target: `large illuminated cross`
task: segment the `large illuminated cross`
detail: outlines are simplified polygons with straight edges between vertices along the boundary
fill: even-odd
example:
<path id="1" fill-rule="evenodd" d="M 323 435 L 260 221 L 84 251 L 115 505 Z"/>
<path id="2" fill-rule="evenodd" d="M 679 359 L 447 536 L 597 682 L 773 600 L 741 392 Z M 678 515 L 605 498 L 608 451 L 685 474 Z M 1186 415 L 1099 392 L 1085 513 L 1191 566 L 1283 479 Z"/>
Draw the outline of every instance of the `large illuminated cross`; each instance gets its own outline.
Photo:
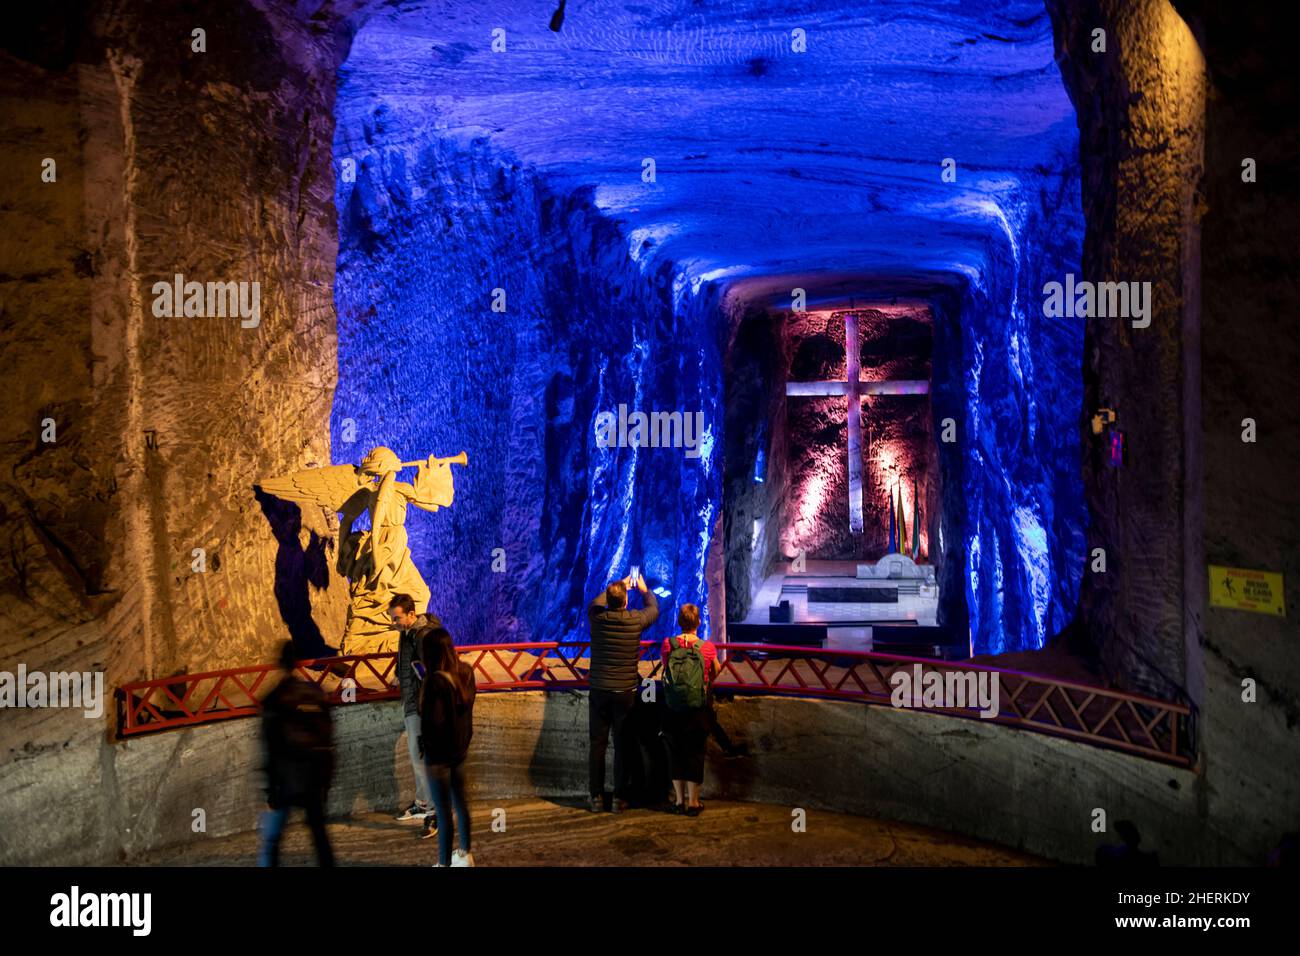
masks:
<path id="1" fill-rule="evenodd" d="M 828 397 L 845 396 L 848 405 L 847 441 L 850 532 L 861 535 L 863 527 L 861 398 L 871 395 L 906 395 L 929 394 L 929 381 L 923 380 L 861 381 L 860 376 L 860 346 L 858 334 L 858 314 L 850 311 L 845 313 L 847 373 L 844 381 L 786 382 L 786 395 L 793 397 Z"/>

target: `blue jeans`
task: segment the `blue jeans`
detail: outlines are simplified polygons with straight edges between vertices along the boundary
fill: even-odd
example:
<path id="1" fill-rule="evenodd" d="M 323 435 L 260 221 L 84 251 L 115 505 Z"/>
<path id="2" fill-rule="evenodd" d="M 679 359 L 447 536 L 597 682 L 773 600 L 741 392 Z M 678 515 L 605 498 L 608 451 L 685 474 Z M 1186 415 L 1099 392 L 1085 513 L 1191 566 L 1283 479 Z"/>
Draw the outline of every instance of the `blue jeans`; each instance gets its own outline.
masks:
<path id="1" fill-rule="evenodd" d="M 444 866 L 449 866 L 451 861 L 452 817 L 448 807 L 449 801 L 455 813 L 455 827 L 458 831 L 460 848 L 467 853 L 471 851 L 471 821 L 465 793 L 464 761 L 455 765 L 440 764 L 429 764 L 428 771 L 438 825 L 438 846 L 439 862 Z"/>
<path id="2" fill-rule="evenodd" d="M 280 843 L 291 808 L 289 804 L 263 811 L 261 822 L 261 837 L 257 864 L 261 867 L 273 867 L 278 865 Z M 325 825 L 324 809 L 321 797 L 304 799 L 304 807 L 315 846 L 318 865 L 325 867 L 335 865 Z"/>
<path id="3" fill-rule="evenodd" d="M 404 723 L 408 746 L 408 752 L 412 767 L 416 791 L 416 800 L 421 806 L 428 807 L 432 801 L 431 791 L 427 767 L 419 753 L 418 740 L 421 733 L 421 721 L 420 714 L 405 714 Z"/>

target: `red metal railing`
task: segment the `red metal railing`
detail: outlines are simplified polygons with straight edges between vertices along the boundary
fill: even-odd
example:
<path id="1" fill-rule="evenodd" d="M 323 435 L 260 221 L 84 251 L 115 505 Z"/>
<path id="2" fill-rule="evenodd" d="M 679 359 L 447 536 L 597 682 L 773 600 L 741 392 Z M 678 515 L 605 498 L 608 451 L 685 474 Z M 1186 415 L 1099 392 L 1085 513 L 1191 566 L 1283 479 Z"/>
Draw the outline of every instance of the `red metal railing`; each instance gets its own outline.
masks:
<path id="1" fill-rule="evenodd" d="M 943 675 L 986 672 L 999 683 L 999 712 L 996 717 L 982 718 L 976 707 L 954 708 L 927 706 L 924 710 L 1007 725 L 1080 741 L 1188 767 L 1194 762 L 1190 730 L 1191 710 L 1187 706 L 1130 693 L 991 666 L 875 653 L 729 643 L 715 687 L 724 689 L 848 700 L 892 706 L 892 676 L 900 670 L 911 674 L 915 666 Z"/>
<path id="2" fill-rule="evenodd" d="M 717 690 L 787 695 L 890 705 L 894 689 L 891 679 L 899 670 L 911 674 L 918 663 L 925 672 L 995 674 L 999 687 L 999 715 L 981 719 L 976 708 L 925 707 L 932 711 L 1045 733 L 1183 766 L 1194 763 L 1188 706 L 1114 690 L 989 666 L 857 651 L 735 643 L 720 645 Z M 123 737 L 257 714 L 259 697 L 277 669 L 271 664 L 133 682 L 119 688 L 119 735 Z M 474 670 L 480 691 L 585 689 L 590 643 L 571 643 L 514 643 L 461 646 L 460 655 Z M 394 652 L 299 661 L 297 673 L 321 686 L 335 703 L 397 699 Z M 644 678 L 656 677 L 659 669 L 658 642 L 642 642 L 641 671 Z"/>

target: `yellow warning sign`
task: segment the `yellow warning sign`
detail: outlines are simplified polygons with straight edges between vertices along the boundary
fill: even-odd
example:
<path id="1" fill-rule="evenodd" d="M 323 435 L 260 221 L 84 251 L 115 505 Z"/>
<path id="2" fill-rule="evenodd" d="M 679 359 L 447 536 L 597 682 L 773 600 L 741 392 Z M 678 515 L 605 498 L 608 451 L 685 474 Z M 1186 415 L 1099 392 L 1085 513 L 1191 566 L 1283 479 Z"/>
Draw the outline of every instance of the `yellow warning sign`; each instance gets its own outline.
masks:
<path id="1" fill-rule="evenodd" d="M 1285 613 L 1283 586 L 1283 577 L 1281 573 L 1241 569 L 1210 565 L 1209 569 L 1211 606 L 1250 611 L 1284 617 Z"/>

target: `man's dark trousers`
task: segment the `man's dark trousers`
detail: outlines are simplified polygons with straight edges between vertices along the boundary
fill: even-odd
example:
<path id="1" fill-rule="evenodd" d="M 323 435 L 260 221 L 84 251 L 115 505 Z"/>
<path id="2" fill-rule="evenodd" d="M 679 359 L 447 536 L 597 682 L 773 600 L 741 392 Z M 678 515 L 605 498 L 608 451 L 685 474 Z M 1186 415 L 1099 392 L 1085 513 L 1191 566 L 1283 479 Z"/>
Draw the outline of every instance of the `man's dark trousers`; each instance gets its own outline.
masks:
<path id="1" fill-rule="evenodd" d="M 635 704 L 637 690 L 619 691 L 605 691 L 591 688 L 589 692 L 589 791 L 592 795 L 603 796 L 605 785 L 607 739 L 612 729 L 614 740 L 614 781 L 615 799 L 623 798 L 626 785 L 624 755 L 627 749 L 625 723 Z"/>

